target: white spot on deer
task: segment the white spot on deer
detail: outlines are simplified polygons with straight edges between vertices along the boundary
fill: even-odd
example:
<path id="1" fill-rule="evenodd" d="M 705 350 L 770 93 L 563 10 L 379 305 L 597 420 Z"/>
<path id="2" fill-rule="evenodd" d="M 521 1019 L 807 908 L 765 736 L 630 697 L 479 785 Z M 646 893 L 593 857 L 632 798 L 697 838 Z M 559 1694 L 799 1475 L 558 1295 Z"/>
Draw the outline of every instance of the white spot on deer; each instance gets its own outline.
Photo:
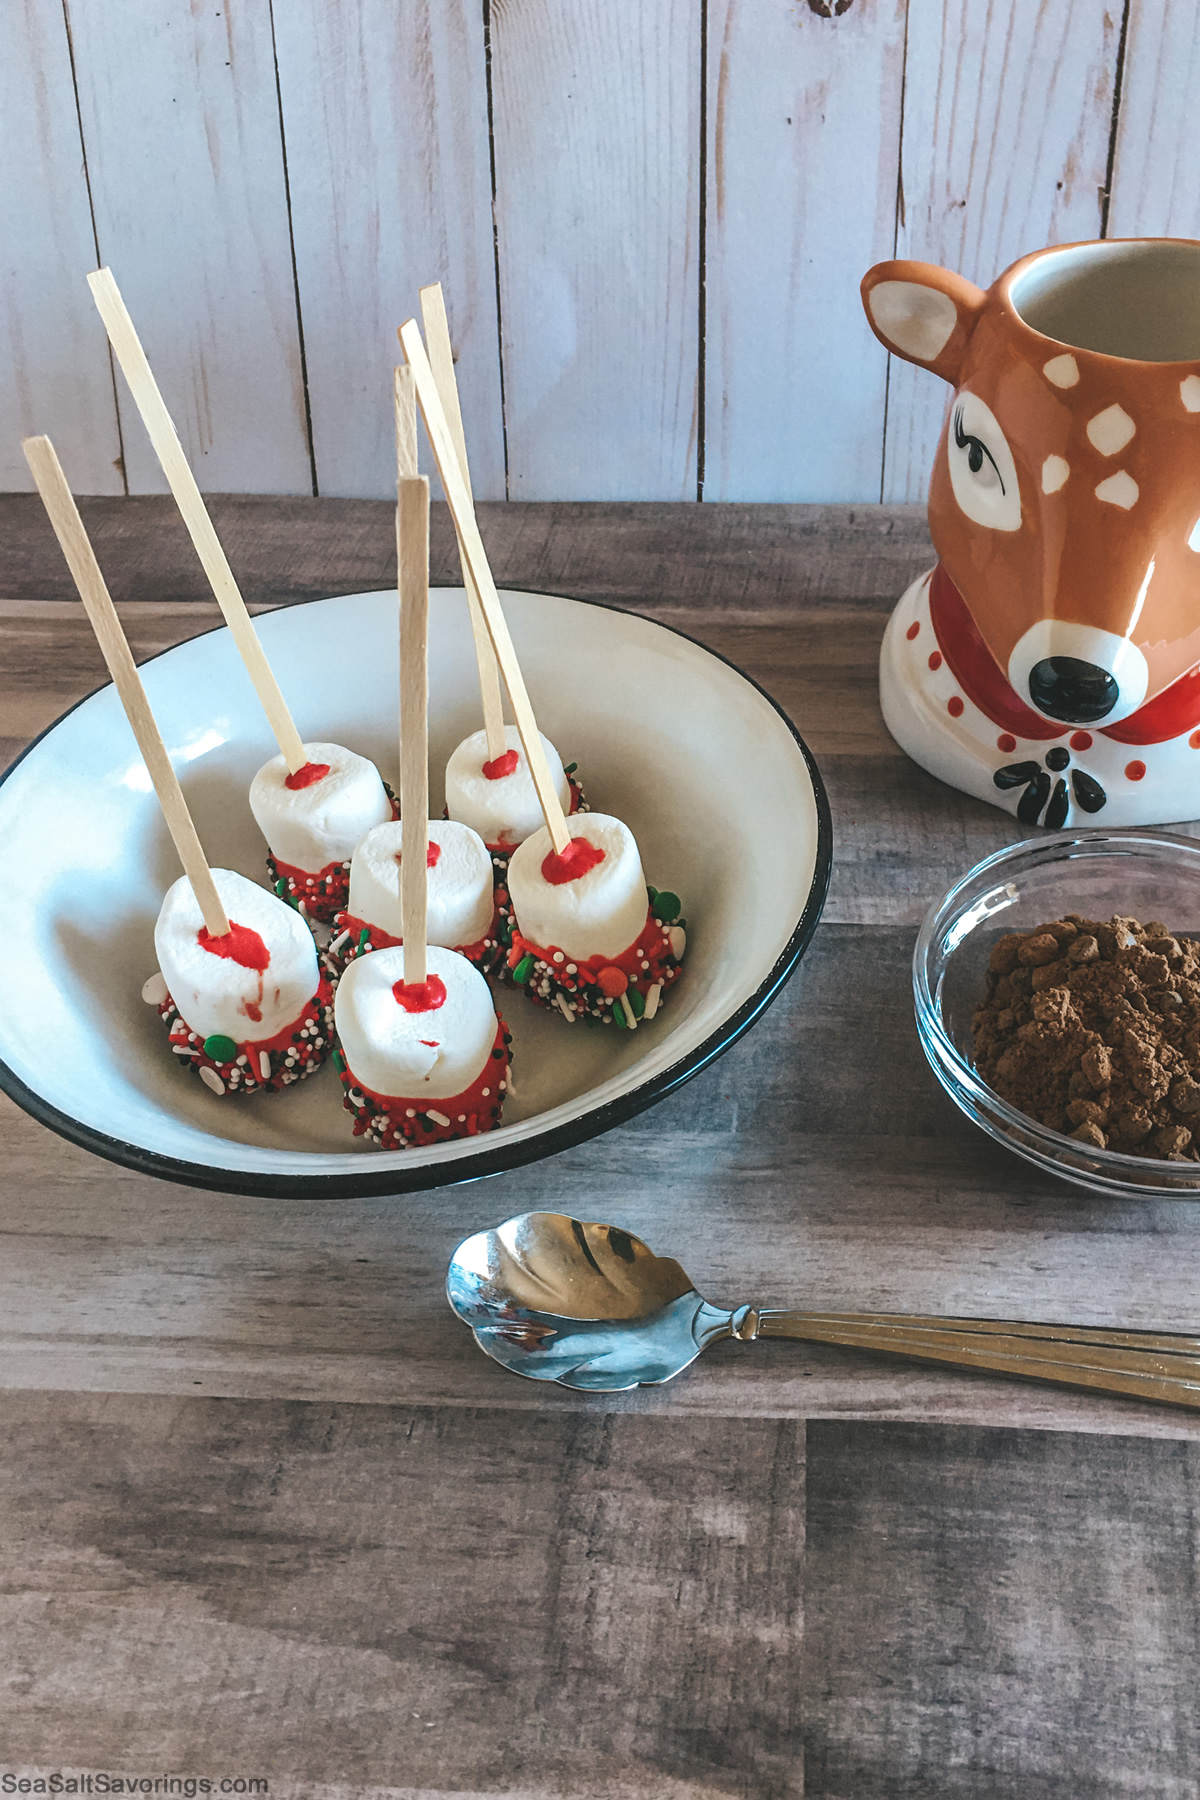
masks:
<path id="1" fill-rule="evenodd" d="M 1183 404 L 1186 410 L 1192 413 L 1200 412 L 1200 376 L 1193 374 L 1185 377 L 1180 383 L 1180 393 Z"/>
<path id="2" fill-rule="evenodd" d="M 1122 470 L 1105 479 L 1095 489 L 1096 498 L 1104 502 L 1115 505 L 1125 510 L 1132 508 L 1139 496 L 1139 490 L 1136 482 L 1127 472 Z"/>
<path id="3" fill-rule="evenodd" d="M 1042 470 L 1042 489 L 1045 494 L 1051 494 L 1060 490 L 1069 477 L 1070 469 L 1068 462 L 1059 455 L 1050 455 L 1045 459 Z"/>
<path id="4" fill-rule="evenodd" d="M 1093 446 L 1105 456 L 1114 455 L 1122 449 L 1136 433 L 1136 427 L 1133 421 L 1120 405 L 1114 403 L 1094 416 L 1087 424 L 1087 435 Z"/>
<path id="5" fill-rule="evenodd" d="M 1195 552 L 1200 552 L 1200 519 L 1198 519 L 1191 532 L 1187 540 L 1188 547 Z"/>
<path id="6" fill-rule="evenodd" d="M 1080 379 L 1078 365 L 1072 354 L 1062 354 L 1051 359 L 1044 365 L 1043 372 L 1046 378 L 1055 386 L 1065 389 L 1075 386 Z"/>

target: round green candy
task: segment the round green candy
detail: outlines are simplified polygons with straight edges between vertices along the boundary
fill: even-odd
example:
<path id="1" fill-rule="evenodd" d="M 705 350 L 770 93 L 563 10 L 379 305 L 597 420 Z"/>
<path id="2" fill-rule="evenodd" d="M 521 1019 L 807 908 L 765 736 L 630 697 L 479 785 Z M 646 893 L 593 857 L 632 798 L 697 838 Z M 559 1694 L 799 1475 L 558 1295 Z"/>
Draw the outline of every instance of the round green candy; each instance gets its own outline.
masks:
<path id="1" fill-rule="evenodd" d="M 224 1034 L 213 1034 L 206 1038 L 203 1046 L 205 1054 L 218 1064 L 232 1062 L 238 1054 L 237 1042 Z"/>
<path id="2" fill-rule="evenodd" d="M 681 902 L 678 896 L 671 892 L 659 890 L 653 903 L 654 915 L 666 924 L 678 917 L 681 910 Z"/>

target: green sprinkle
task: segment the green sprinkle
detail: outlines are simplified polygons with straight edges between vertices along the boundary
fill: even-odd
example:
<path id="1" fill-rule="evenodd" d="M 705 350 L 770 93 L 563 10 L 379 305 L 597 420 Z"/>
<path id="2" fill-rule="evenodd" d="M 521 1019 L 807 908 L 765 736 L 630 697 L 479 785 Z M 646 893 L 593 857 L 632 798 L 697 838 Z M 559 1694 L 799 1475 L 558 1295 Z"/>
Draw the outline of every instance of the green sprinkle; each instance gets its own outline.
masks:
<path id="1" fill-rule="evenodd" d="M 628 1028 L 627 1019 L 619 998 L 612 1001 L 611 1014 L 612 1020 L 620 1029 L 624 1030 Z"/>
<path id="2" fill-rule="evenodd" d="M 653 903 L 657 897 L 658 891 L 653 885 L 647 884 L 647 890 L 649 901 Z"/>
<path id="3" fill-rule="evenodd" d="M 360 932 L 358 940 L 357 949 L 361 952 L 369 942 L 370 935 L 369 928 L 365 927 Z"/>
<path id="4" fill-rule="evenodd" d="M 572 763 L 564 766 L 564 772 L 568 775 L 574 774 L 578 767 L 577 762 L 572 762 Z"/>
<path id="5" fill-rule="evenodd" d="M 626 996 L 636 1019 L 640 1019 L 644 1015 L 645 1007 L 645 1001 L 639 990 L 631 983 L 626 992 Z"/>
<path id="6" fill-rule="evenodd" d="M 285 879 L 279 877 L 274 884 L 276 895 L 281 898 L 286 898 L 287 883 Z"/>
<path id="7" fill-rule="evenodd" d="M 668 891 L 659 891 L 656 895 L 653 902 L 653 909 L 656 916 L 665 923 L 669 923 L 678 917 L 681 910 L 681 902 L 678 896 Z"/>
<path id="8" fill-rule="evenodd" d="M 233 1061 L 237 1057 L 238 1049 L 236 1041 L 224 1034 L 213 1034 L 204 1040 L 204 1052 L 215 1062 L 221 1064 Z"/>
<path id="9" fill-rule="evenodd" d="M 332 1053 L 331 1060 L 336 1071 L 340 1073 L 345 1072 L 347 1067 L 344 1057 L 339 1049 L 335 1048 Z"/>
<path id="10" fill-rule="evenodd" d="M 531 954 L 526 954 L 517 964 L 513 970 L 513 981 L 519 985 L 526 985 L 534 969 L 535 957 Z"/>

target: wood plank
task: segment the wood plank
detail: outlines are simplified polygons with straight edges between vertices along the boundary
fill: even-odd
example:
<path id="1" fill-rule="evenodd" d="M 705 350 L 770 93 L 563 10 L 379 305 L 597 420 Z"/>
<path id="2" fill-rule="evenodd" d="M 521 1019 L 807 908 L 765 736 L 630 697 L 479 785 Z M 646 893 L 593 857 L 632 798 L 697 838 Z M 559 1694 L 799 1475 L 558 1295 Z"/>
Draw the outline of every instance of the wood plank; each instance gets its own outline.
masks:
<path id="1" fill-rule="evenodd" d="M 893 254 L 906 0 L 840 12 L 775 1 L 717 0 L 708 13 L 705 498 L 729 500 L 875 500 L 879 494 L 887 370 L 855 298 L 865 268 Z"/>
<path id="2" fill-rule="evenodd" d="M 101 0 L 72 0 L 71 17 L 83 128 L 101 259 L 113 267 L 201 486 L 205 491 L 248 489 L 261 493 L 311 493 L 311 475 L 269 5 L 163 8 L 145 0 L 115 8 Z M 161 493 L 166 484 L 123 384 L 119 391 L 128 481 L 132 492 Z"/>
<path id="3" fill-rule="evenodd" d="M 385 496 L 395 493 L 390 374 L 399 357 L 395 328 L 417 310 L 417 288 L 437 279 L 445 286 L 475 490 L 480 499 L 504 499 L 505 480 L 483 23 L 478 4 L 457 0 L 450 7 L 425 0 L 364 0 L 349 11 L 311 0 L 295 0 L 274 12 L 295 246 L 318 484 L 322 495 Z"/>
<path id="4" fill-rule="evenodd" d="M 482 505 L 479 524 L 499 585 L 562 593 L 623 605 L 801 620 L 805 608 L 867 598 L 889 605 L 933 559 L 922 507 L 546 503 Z M 211 512 L 244 593 L 252 602 L 277 603 L 387 587 L 395 582 L 394 506 L 379 501 L 215 497 Z M 81 511 L 116 600 L 209 601 L 209 591 L 172 502 L 155 496 L 83 503 Z M 73 589 L 36 496 L 0 496 L 0 541 L 4 543 L 3 597 L 22 600 L 72 600 Z M 433 581 L 461 586 L 461 571 L 445 506 L 433 506 L 431 560 Z"/>
<path id="5" fill-rule="evenodd" d="M 595 1413 L 591 1418 L 412 1408 L 302 1406 L 6 1395 L 0 1401 L 7 1455 L 0 1477 L 0 1610 L 4 1639 L 6 1763 L 268 1778 L 271 1794 L 492 1795 L 601 1800 L 741 1800 L 750 1793 L 796 1794 L 800 1758 L 793 1717 L 800 1656 L 798 1539 L 803 1523 L 803 1438 L 791 1422 L 730 1419 L 676 1423 Z"/>
<path id="6" fill-rule="evenodd" d="M 696 496 L 698 401 L 700 12 L 689 0 L 579 0 L 569 8 L 528 0 L 525 4 L 496 6 L 491 15 L 497 226 L 510 495 L 515 499 L 688 499 Z"/>
<path id="7" fill-rule="evenodd" d="M 1105 0 L 1046 0 L 1033 10 L 994 6 L 990 0 L 943 0 L 909 9 L 901 195 L 896 254 L 949 266 L 986 287 L 1018 257 L 1043 245 L 1097 237 L 1100 231 L 1121 12 Z M 950 395 L 944 382 L 894 357 L 890 365 L 883 491 L 885 501 L 923 498 Z"/>
<path id="8" fill-rule="evenodd" d="M 74 485 L 81 492 L 113 495 L 124 491 L 115 396 L 106 338 L 82 279 L 96 255 L 64 11 L 58 0 L 40 0 L 13 10 L 5 21 L 4 52 L 0 59 L 0 163 L 7 175 L 0 187 L 0 241 L 4 246 L 5 279 L 0 297 L 0 417 L 4 422 L 0 453 L 0 489 L 32 490 L 32 479 L 20 449 L 21 437 L 50 433 Z"/>
<path id="9" fill-rule="evenodd" d="M 1195 114 L 1194 98 L 1200 73 L 1200 18 L 1193 9 L 1165 8 L 1135 0 L 1130 9 L 1107 234 L 1114 237 L 1157 235 L 1200 237 L 1200 198 L 1192 175 L 1200 146 L 1200 133 Z"/>

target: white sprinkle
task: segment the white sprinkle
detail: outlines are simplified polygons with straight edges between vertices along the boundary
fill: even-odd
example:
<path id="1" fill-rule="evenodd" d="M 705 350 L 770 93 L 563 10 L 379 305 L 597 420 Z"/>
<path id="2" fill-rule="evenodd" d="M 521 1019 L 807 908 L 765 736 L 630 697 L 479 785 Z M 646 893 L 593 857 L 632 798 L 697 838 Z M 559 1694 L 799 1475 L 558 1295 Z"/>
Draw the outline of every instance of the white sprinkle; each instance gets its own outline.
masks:
<path id="1" fill-rule="evenodd" d="M 415 1109 L 410 1108 L 406 1110 L 406 1117 L 410 1118 L 410 1119 L 415 1117 Z"/>
<path id="2" fill-rule="evenodd" d="M 195 1053 L 189 1046 L 177 1043 L 171 1045 L 174 1053 L 182 1055 L 191 1056 Z"/>
<path id="3" fill-rule="evenodd" d="M 165 1003 L 168 997 L 168 989 L 164 978 L 161 973 L 157 971 L 147 979 L 142 988 L 141 992 L 143 1000 L 150 1005 L 160 1006 Z"/>
<path id="4" fill-rule="evenodd" d="M 626 992 L 619 997 L 629 1030 L 636 1029 L 637 1019 Z"/>
<path id="5" fill-rule="evenodd" d="M 348 931 L 343 931 L 328 945 L 328 953 L 333 954 L 337 953 L 342 945 L 349 940 L 350 934 Z"/>
<path id="6" fill-rule="evenodd" d="M 458 1116 L 458 1122 L 465 1123 L 466 1117 L 465 1113 Z"/>
<path id="7" fill-rule="evenodd" d="M 658 1009 L 662 991 L 662 983 L 655 983 L 649 988 L 646 998 L 644 1017 L 648 1020 L 653 1019 Z"/>
<path id="8" fill-rule="evenodd" d="M 553 954 L 553 959 L 555 963 L 561 963 L 565 960 L 563 951 L 555 951 Z"/>
<path id="9" fill-rule="evenodd" d="M 258 1062 L 260 1074 L 264 1081 L 269 1080 L 271 1076 L 271 1062 L 269 1053 L 264 1050 L 259 1052 L 258 1057 Z"/>
<path id="10" fill-rule="evenodd" d="M 555 996 L 555 1004 L 568 1022 L 575 1022 L 575 1013 L 563 995 L 560 993 Z"/>
<path id="11" fill-rule="evenodd" d="M 444 1128 L 448 1127 L 451 1121 L 446 1115 L 432 1109 L 426 1109 L 426 1116 L 436 1124 Z"/>
<path id="12" fill-rule="evenodd" d="M 207 1066 L 202 1066 L 199 1071 L 201 1078 L 214 1094 L 224 1095 L 226 1091 L 226 1086 L 224 1082 L 214 1069 Z"/>
<path id="13" fill-rule="evenodd" d="M 668 939 L 672 955 L 678 960 L 682 960 L 686 947 L 686 934 L 683 928 L 679 926 L 673 926 L 668 935 Z"/>
<path id="14" fill-rule="evenodd" d="M 490 1091 L 491 1091 L 489 1087 L 484 1087 L 481 1091 L 483 1097 L 490 1097 Z"/>
<path id="15" fill-rule="evenodd" d="M 566 973 L 573 975 L 577 973 L 577 965 L 573 963 L 568 963 L 566 966 Z"/>

